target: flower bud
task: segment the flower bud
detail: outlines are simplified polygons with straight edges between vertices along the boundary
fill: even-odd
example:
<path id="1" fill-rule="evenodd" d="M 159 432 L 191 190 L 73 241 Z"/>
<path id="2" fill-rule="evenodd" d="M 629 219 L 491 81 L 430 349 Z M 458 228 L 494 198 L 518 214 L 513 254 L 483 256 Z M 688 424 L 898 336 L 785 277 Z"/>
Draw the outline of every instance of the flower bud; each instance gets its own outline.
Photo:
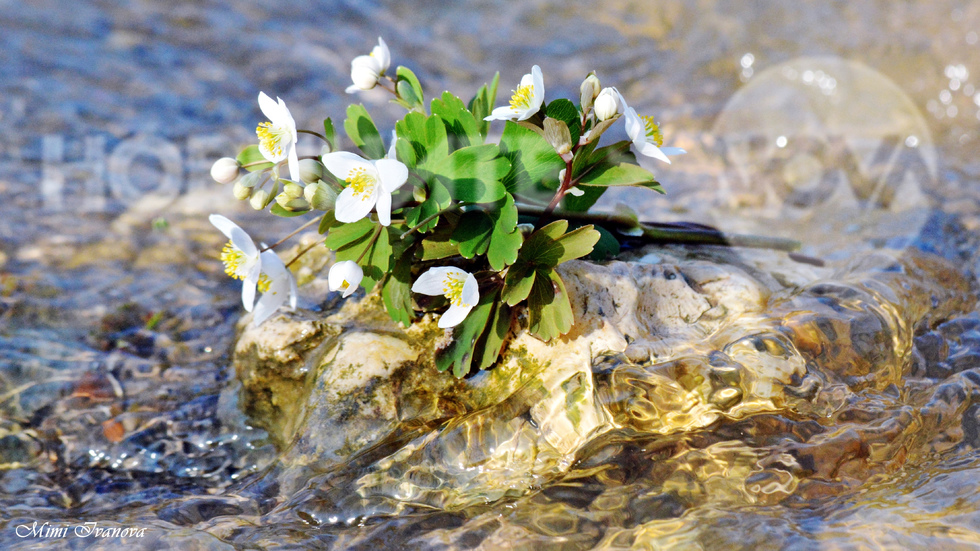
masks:
<path id="1" fill-rule="evenodd" d="M 299 176 L 302 182 L 309 184 L 315 183 L 323 177 L 324 166 L 319 162 L 312 159 L 303 159 L 299 161 Z"/>
<path id="2" fill-rule="evenodd" d="M 383 70 L 379 62 L 376 58 L 369 55 L 362 55 L 353 59 L 351 66 L 351 77 L 354 87 L 363 90 L 370 90 L 376 86 Z"/>
<path id="3" fill-rule="evenodd" d="M 291 197 L 284 191 L 276 196 L 275 199 L 279 206 L 288 211 L 295 211 L 308 210 L 310 205 L 303 197 Z"/>
<path id="4" fill-rule="evenodd" d="M 250 198 L 252 194 L 253 188 L 247 185 L 243 178 L 240 180 L 235 182 L 233 189 L 233 194 L 236 199 L 241 200 L 245 200 Z"/>
<path id="5" fill-rule="evenodd" d="M 594 104 L 595 114 L 600 121 L 604 121 L 619 114 L 622 107 L 619 94 L 614 88 L 607 88 L 602 90 L 596 98 Z"/>
<path id="6" fill-rule="evenodd" d="M 544 130 L 543 134 L 545 139 L 554 147 L 556 151 L 566 162 L 571 159 L 571 149 L 572 145 L 570 132 L 565 122 L 548 117 L 544 119 Z"/>
<path id="7" fill-rule="evenodd" d="M 580 97 L 581 106 L 583 110 L 587 109 L 592 106 L 595 99 L 600 92 L 601 86 L 600 82 L 594 72 L 591 72 L 583 82 L 580 87 L 581 96 Z"/>
<path id="8" fill-rule="evenodd" d="M 238 177 L 239 167 L 237 160 L 229 157 L 225 157 L 217 160 L 212 166 L 210 172 L 212 178 L 217 182 L 223 184 L 231 183 Z"/>
<path id="9" fill-rule="evenodd" d="M 269 204 L 271 195 L 268 190 L 261 189 L 255 192 L 248 201 L 254 210 L 261 211 Z"/>
<path id="10" fill-rule="evenodd" d="M 304 189 L 304 197 L 311 207 L 318 210 L 334 210 L 338 193 L 330 186 L 322 181 L 315 184 L 309 184 Z"/>
<path id="11" fill-rule="evenodd" d="M 298 184 L 291 182 L 289 182 L 284 185 L 283 193 L 279 195 L 284 195 L 290 199 L 294 199 L 302 197 L 304 193 L 304 188 Z"/>

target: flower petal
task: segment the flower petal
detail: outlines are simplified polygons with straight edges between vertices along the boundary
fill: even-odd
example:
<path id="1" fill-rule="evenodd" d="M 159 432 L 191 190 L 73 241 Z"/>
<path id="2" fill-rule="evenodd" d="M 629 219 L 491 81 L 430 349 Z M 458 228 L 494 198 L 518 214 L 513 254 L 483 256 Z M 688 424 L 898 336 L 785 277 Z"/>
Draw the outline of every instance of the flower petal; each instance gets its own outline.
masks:
<path id="1" fill-rule="evenodd" d="M 243 305 L 246 311 L 251 312 L 254 306 L 258 279 L 259 279 L 262 267 L 260 260 L 253 265 L 243 282 L 242 295 Z"/>
<path id="2" fill-rule="evenodd" d="M 479 297 L 478 282 L 473 274 L 468 273 L 462 289 L 462 295 L 461 297 L 463 305 L 474 306 L 479 302 Z"/>
<path id="3" fill-rule="evenodd" d="M 440 266 L 431 268 L 421 275 L 420 275 L 411 288 L 412 292 L 433 296 L 439 296 L 443 295 L 445 286 L 444 281 L 447 276 L 461 272 L 465 273 L 463 270 L 453 267 Z"/>
<path id="4" fill-rule="evenodd" d="M 649 142 L 646 142 L 636 148 L 638 153 L 642 155 L 656 159 L 670 164 L 671 162 L 664 152 L 654 144 Z"/>
<path id="5" fill-rule="evenodd" d="M 240 229 L 240 227 L 225 216 L 218 214 L 211 214 L 209 217 L 209 221 L 230 240 L 233 227 Z"/>
<path id="6" fill-rule="evenodd" d="M 531 107 L 536 112 L 540 107 L 543 102 L 545 92 L 542 71 L 538 65 L 534 65 L 531 72 L 533 88 Z"/>
<path id="7" fill-rule="evenodd" d="M 298 156 L 295 143 L 289 145 L 287 157 L 287 163 L 290 176 L 290 179 L 297 182 L 301 182 Z"/>
<path id="8" fill-rule="evenodd" d="M 381 191 L 378 195 L 377 201 L 375 209 L 377 213 L 379 222 L 383 226 L 389 226 L 391 223 L 391 207 L 392 203 L 391 194 L 384 191 Z"/>
<path id="9" fill-rule="evenodd" d="M 353 153 L 345 151 L 339 151 L 326 154 L 322 158 L 322 163 L 329 172 L 342 181 L 345 181 L 355 169 L 363 169 L 373 175 L 377 176 L 377 170 L 371 162 Z"/>
<path id="10" fill-rule="evenodd" d="M 454 327 L 464 320 L 472 309 L 474 306 L 460 306 L 452 305 L 447 310 L 440 318 L 437 324 L 439 328 L 449 328 Z"/>
<path id="11" fill-rule="evenodd" d="M 407 166 L 394 158 L 376 160 L 374 164 L 376 168 L 381 184 L 382 189 L 390 194 L 402 186 L 407 181 L 408 175 L 408 171 Z"/>
<path id="12" fill-rule="evenodd" d="M 384 40 L 380 37 L 378 37 L 379 45 L 372 49 L 372 56 L 378 60 L 382 75 L 389 67 L 391 59 L 390 56 L 390 51 Z"/>
<path id="13" fill-rule="evenodd" d="M 351 295 L 358 287 L 363 279 L 363 269 L 353 261 L 348 260 L 335 263 L 330 269 L 328 273 L 328 288 L 332 291 L 342 291 L 344 299 Z M 343 287 L 346 281 L 347 287 Z"/>
<path id="14" fill-rule="evenodd" d="M 243 230 L 239 227 L 236 226 L 231 232 L 230 238 L 232 245 L 240 250 L 246 257 L 256 257 L 258 254 L 258 250 L 250 236 Z"/>
<path id="15" fill-rule="evenodd" d="M 280 119 L 280 106 L 277 102 L 272 100 L 268 95 L 261 91 L 258 96 L 258 102 L 263 115 L 275 124 L 278 119 Z"/>
<path id="16" fill-rule="evenodd" d="M 484 118 L 485 121 L 502 120 L 508 120 L 513 119 L 519 116 L 523 113 L 523 110 L 519 111 L 509 106 L 502 106 L 494 109 L 489 115 Z"/>
<path id="17" fill-rule="evenodd" d="M 356 222 L 366 217 L 375 206 L 377 199 L 377 191 L 373 197 L 363 199 L 356 196 L 353 188 L 345 188 L 338 196 L 335 207 L 335 216 L 336 220 L 346 223 Z"/>

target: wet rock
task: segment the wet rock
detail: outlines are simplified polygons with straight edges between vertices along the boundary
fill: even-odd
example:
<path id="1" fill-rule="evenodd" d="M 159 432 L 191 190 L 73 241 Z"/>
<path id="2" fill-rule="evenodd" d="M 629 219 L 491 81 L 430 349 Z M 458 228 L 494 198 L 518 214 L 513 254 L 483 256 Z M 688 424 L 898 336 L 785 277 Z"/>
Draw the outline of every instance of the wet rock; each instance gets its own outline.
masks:
<path id="1" fill-rule="evenodd" d="M 845 266 L 823 268 L 794 262 L 781 253 L 706 247 L 695 249 L 660 247 L 640 251 L 637 257 L 657 256 L 658 264 L 621 260 L 602 265 L 573 261 L 561 267 L 577 322 L 567 336 L 545 344 L 517 328 L 496 368 L 461 380 L 434 371 L 431 353 L 447 336 L 427 317 L 406 330 L 389 322 L 376 295 L 349 301 L 324 317 L 301 311 L 275 317 L 259 328 L 245 327 L 234 357 L 249 414 L 289 449 L 282 459 L 292 485 L 306 479 L 296 468 L 314 466 L 323 473 L 304 483 L 317 491 L 297 493 L 280 511 L 318 524 L 408 512 L 420 506 L 453 511 L 520 496 L 563 475 L 584 447 L 606 432 L 628 429 L 635 434 L 673 435 L 773 411 L 828 418 L 863 388 L 883 389 L 898 382 L 911 356 L 914 326 L 931 325 L 930 316 L 967 311 L 976 300 L 967 281 L 943 261 L 915 254 L 866 258 Z M 773 484 L 790 487 L 782 474 L 769 472 L 751 478 L 754 491 L 766 493 Z M 936 343 L 929 360 L 941 357 L 941 343 Z"/>

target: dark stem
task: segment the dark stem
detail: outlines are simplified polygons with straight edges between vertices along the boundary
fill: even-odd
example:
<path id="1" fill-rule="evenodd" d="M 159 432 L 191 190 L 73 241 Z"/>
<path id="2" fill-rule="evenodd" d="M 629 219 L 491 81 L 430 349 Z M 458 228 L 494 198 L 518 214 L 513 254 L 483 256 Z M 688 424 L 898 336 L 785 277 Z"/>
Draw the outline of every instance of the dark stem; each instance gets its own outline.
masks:
<path id="1" fill-rule="evenodd" d="M 446 213 L 461 208 L 456 203 L 448 207 L 427 217 L 401 235 L 401 239 L 405 239 L 409 235 L 418 230 L 432 220 Z"/>
<path id="2" fill-rule="evenodd" d="M 710 227 L 693 228 L 678 224 L 647 222 L 640 222 L 639 227 L 643 232 L 642 239 L 654 243 L 694 244 L 707 244 L 740 247 L 761 248 L 790 252 L 799 250 L 801 243 L 795 240 L 763 236 L 729 234 Z M 554 217 L 626 228 L 636 227 L 637 222 L 629 217 L 613 214 L 563 211 L 549 212 L 539 207 L 518 204 L 519 213 L 531 216 L 553 215 Z"/>

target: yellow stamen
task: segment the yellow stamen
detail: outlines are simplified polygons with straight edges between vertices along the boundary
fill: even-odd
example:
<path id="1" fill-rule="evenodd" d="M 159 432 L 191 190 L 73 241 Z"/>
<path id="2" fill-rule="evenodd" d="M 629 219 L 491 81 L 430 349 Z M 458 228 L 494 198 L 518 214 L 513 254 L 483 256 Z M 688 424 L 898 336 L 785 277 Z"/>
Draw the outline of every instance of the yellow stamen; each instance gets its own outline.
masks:
<path id="1" fill-rule="evenodd" d="M 360 196 L 361 200 L 366 200 L 372 197 L 376 184 L 376 180 L 372 175 L 367 173 L 363 167 L 358 167 L 350 172 L 346 181 L 349 187 L 354 190 L 355 196 Z"/>
<path id="2" fill-rule="evenodd" d="M 282 143 L 286 132 L 280 127 L 274 126 L 269 122 L 259 123 L 256 129 L 257 136 L 261 145 L 270 152 L 273 156 L 278 157 L 283 154 Z"/>
<path id="3" fill-rule="evenodd" d="M 259 292 L 263 293 L 267 293 L 272 283 L 272 281 L 265 273 L 261 274 L 257 283 L 257 288 Z"/>
<path id="4" fill-rule="evenodd" d="M 234 279 L 244 280 L 247 275 L 244 271 L 244 266 L 247 259 L 243 252 L 237 248 L 229 241 L 223 248 L 220 257 L 225 266 L 225 273 Z"/>
<path id="5" fill-rule="evenodd" d="M 467 306 L 463 302 L 462 294 L 465 281 L 465 275 L 459 274 L 448 274 L 443 281 L 443 293 L 453 306 Z"/>
<path id="6" fill-rule="evenodd" d="M 641 119 L 644 121 L 646 129 L 646 136 L 649 138 L 659 147 L 663 145 L 663 137 L 658 124 L 656 124 L 652 116 L 641 116 Z"/>
<path id="7" fill-rule="evenodd" d="M 530 103 L 533 95 L 534 90 L 533 85 L 520 85 L 514 92 L 510 100 L 510 106 L 519 109 L 526 109 L 530 107 Z"/>

